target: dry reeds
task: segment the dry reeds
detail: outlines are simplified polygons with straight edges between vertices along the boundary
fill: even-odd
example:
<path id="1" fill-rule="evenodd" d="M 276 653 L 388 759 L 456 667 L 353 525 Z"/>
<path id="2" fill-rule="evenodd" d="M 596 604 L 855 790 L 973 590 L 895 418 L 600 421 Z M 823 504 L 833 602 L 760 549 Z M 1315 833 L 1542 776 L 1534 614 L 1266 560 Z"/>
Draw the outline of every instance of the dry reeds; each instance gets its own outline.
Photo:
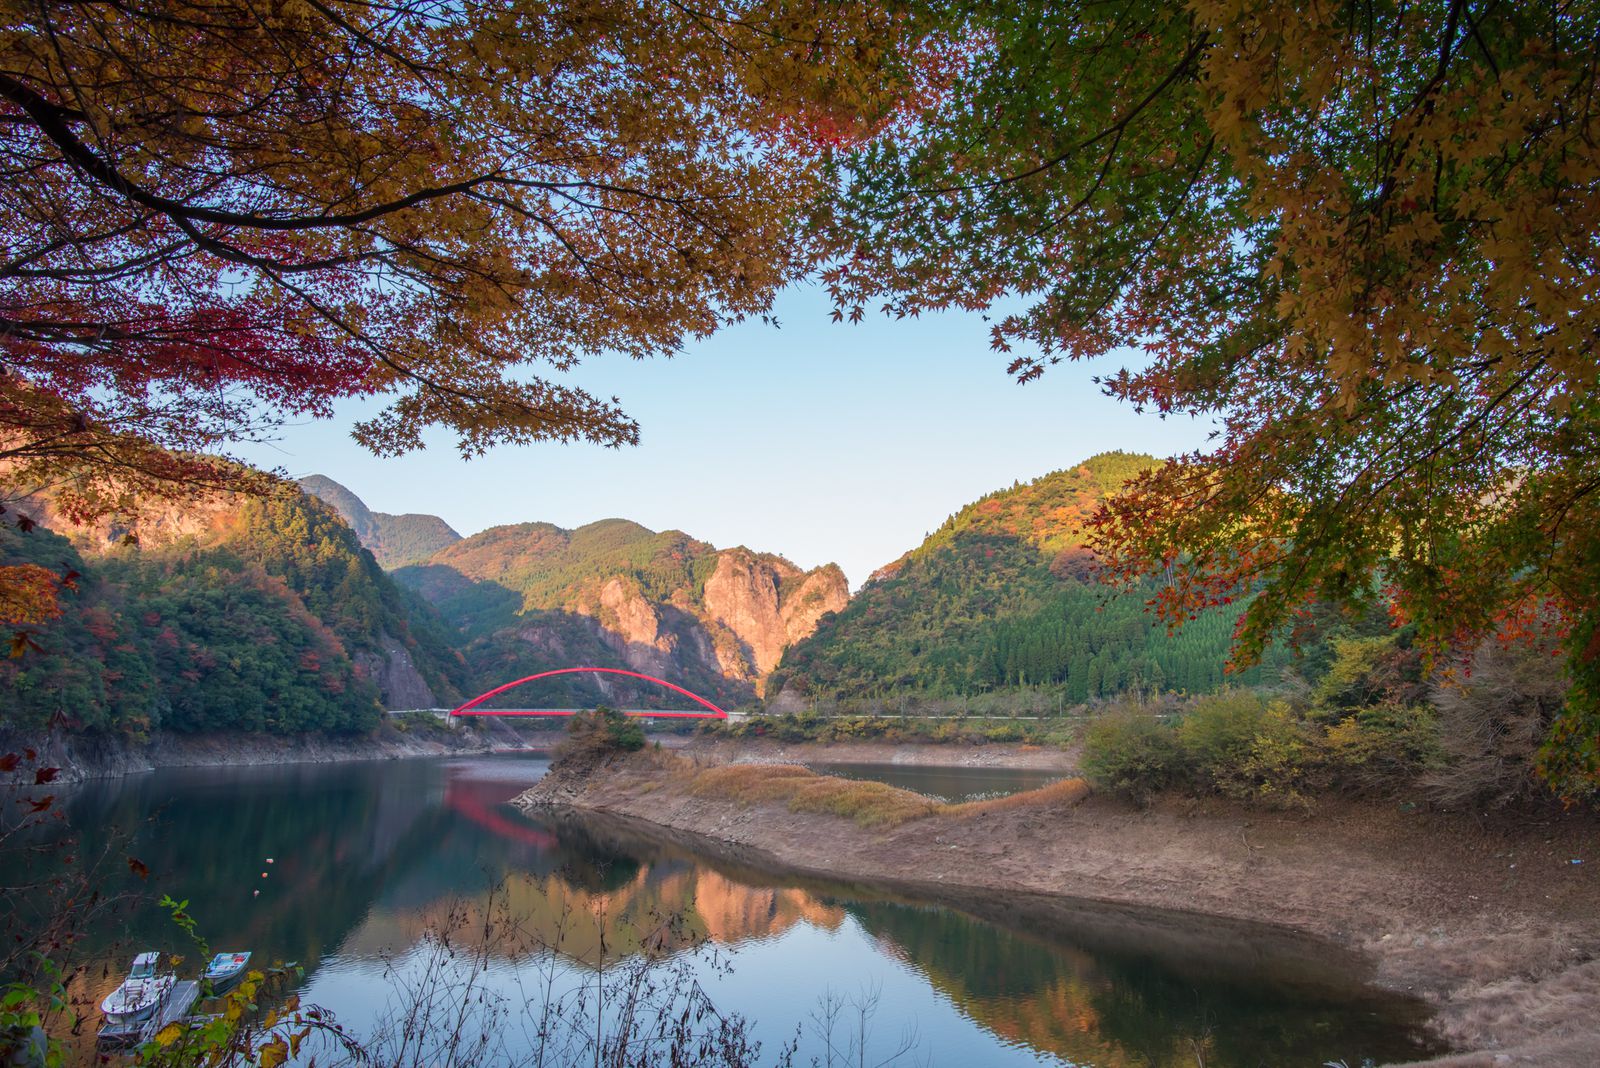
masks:
<path id="1" fill-rule="evenodd" d="M 1050 806 L 1070 807 L 1077 804 L 1089 796 L 1092 791 L 1087 781 L 1079 776 L 1058 781 L 1036 789 L 999 797 L 946 806 L 942 810 L 945 815 L 960 817 L 1033 807 L 1040 808 Z"/>
<path id="2" fill-rule="evenodd" d="M 851 780 L 820 775 L 800 765 L 760 764 L 740 764 L 709 768 L 696 774 L 689 783 L 689 792 L 695 796 L 724 798 L 747 803 L 784 801 L 792 812 L 826 813 L 848 818 L 865 828 L 886 828 L 934 814 L 943 807 L 938 802 L 923 795 L 876 782 Z"/>
<path id="3" fill-rule="evenodd" d="M 711 767 L 692 774 L 687 787 L 692 796 L 718 798 L 749 804 L 784 801 L 791 812 L 825 813 L 848 818 L 865 828 L 888 828 L 929 816 L 967 817 L 979 814 L 1031 807 L 1070 806 L 1082 801 L 1091 791 L 1086 781 L 1076 777 L 1010 796 L 950 805 L 914 792 L 878 782 L 854 780 L 822 775 L 795 764 L 739 764 Z"/>

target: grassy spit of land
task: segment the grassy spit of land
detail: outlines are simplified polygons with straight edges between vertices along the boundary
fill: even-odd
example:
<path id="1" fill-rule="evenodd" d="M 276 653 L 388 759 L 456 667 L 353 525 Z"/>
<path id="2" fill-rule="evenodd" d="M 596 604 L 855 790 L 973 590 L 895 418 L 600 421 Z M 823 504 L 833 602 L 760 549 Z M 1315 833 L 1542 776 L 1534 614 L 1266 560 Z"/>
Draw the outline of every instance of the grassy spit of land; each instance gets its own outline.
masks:
<path id="1" fill-rule="evenodd" d="M 1170 909 L 1271 924 L 1332 941 L 1367 956 L 1379 985 L 1425 997 L 1438 1007 L 1434 1027 L 1459 1053 L 1430 1062 L 1436 1068 L 1524 1065 L 1593 1067 L 1600 1059 L 1600 859 L 1600 827 L 1592 817 L 1496 820 L 1375 803 L 1326 802 L 1311 814 L 1262 811 L 1215 799 L 1162 798 L 1147 810 L 1092 793 L 1078 780 L 995 801 L 950 806 L 891 786 L 820 776 L 798 765 L 714 763 L 706 756 L 647 751 L 627 756 L 562 762 L 517 804 L 608 812 L 700 836 L 799 874 L 890 882 L 958 900 L 976 890 L 1053 895 L 1117 905 Z"/>

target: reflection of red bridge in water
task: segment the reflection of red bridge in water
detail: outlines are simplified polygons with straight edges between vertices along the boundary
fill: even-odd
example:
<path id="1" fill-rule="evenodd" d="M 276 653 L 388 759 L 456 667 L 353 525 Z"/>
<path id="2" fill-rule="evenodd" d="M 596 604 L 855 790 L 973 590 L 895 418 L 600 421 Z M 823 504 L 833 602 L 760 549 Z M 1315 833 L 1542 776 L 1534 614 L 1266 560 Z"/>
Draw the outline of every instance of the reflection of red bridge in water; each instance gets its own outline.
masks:
<path id="1" fill-rule="evenodd" d="M 484 828 L 498 837 L 532 846 L 540 850 L 552 850 L 558 844 L 555 836 L 543 830 L 521 823 L 497 810 L 509 800 L 507 783 L 496 780 L 464 780 L 452 777 L 447 782 L 444 803 L 446 807 Z"/>
<path id="2" fill-rule="evenodd" d="M 536 680 L 577 673 L 618 675 L 647 681 L 687 697 L 701 706 L 705 711 L 625 709 L 623 714 L 638 717 L 687 718 L 708 718 L 727 719 L 728 713 L 710 701 L 684 688 L 662 679 L 642 673 L 616 668 L 592 667 L 572 667 L 543 672 L 512 681 L 484 693 L 452 710 L 450 716 L 571 716 L 582 709 L 534 708 L 480 708 L 483 703 L 501 694 Z"/>

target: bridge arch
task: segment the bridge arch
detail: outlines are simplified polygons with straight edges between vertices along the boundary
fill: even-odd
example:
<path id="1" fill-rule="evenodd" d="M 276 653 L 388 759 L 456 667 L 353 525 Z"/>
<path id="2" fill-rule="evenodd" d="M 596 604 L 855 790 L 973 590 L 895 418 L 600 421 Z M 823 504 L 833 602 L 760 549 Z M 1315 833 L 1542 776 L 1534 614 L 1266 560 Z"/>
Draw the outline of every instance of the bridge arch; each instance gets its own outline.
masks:
<path id="1" fill-rule="evenodd" d="M 645 674 L 624 669 L 600 667 L 570 667 L 542 672 L 521 678 L 492 689 L 451 710 L 450 716 L 481 715 L 572 715 L 572 711 L 562 710 L 516 709 L 510 710 L 478 708 L 487 700 L 528 683 L 545 678 L 578 673 L 619 675 L 647 681 L 687 697 L 708 711 L 629 712 L 625 714 L 683 718 L 710 718 L 727 719 L 728 713 L 707 699 L 669 681 Z"/>

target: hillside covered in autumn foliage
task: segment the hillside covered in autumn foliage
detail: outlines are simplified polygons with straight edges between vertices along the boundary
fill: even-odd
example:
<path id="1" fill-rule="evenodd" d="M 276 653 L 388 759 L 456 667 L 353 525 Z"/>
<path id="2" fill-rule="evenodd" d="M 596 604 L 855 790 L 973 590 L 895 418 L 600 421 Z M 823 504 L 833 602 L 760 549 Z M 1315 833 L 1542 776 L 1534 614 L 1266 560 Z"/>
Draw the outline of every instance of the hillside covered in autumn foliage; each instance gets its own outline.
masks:
<path id="1" fill-rule="evenodd" d="M 311 497 L 286 492 L 270 498 L 221 501 L 183 517 L 183 532 L 107 539 L 104 531 L 80 531 L 75 541 L 42 526 L 0 529 L 0 558 L 7 564 L 34 563 L 69 576 L 61 617 L 28 632 L 18 655 L 0 662 L 7 726 L 32 729 L 52 723 L 73 730 L 125 732 L 365 730 L 376 725 L 381 708 L 451 699 L 465 682 L 464 666 L 449 645 L 448 634 L 429 610 L 386 576 L 338 516 Z"/>
<path id="2" fill-rule="evenodd" d="M 815 634 L 789 651 L 769 685 L 769 696 L 787 691 L 798 697 L 891 698 L 908 692 L 954 696 L 1031 686 L 1058 689 L 1064 701 L 1076 704 L 1130 691 L 1206 693 L 1225 684 L 1272 681 L 1294 658 L 1285 647 L 1272 650 L 1266 662 L 1236 676 L 1224 675 L 1237 611 L 1210 610 L 1171 635 L 1153 623 L 1145 603 L 1152 591 L 1113 592 L 1098 581 L 1096 556 L 1087 546 L 1090 522 L 1110 495 L 1157 460 L 1144 455 L 1111 451 L 1027 483 L 992 493 L 958 511 L 913 551 L 879 571 L 843 611 L 822 621 Z"/>

